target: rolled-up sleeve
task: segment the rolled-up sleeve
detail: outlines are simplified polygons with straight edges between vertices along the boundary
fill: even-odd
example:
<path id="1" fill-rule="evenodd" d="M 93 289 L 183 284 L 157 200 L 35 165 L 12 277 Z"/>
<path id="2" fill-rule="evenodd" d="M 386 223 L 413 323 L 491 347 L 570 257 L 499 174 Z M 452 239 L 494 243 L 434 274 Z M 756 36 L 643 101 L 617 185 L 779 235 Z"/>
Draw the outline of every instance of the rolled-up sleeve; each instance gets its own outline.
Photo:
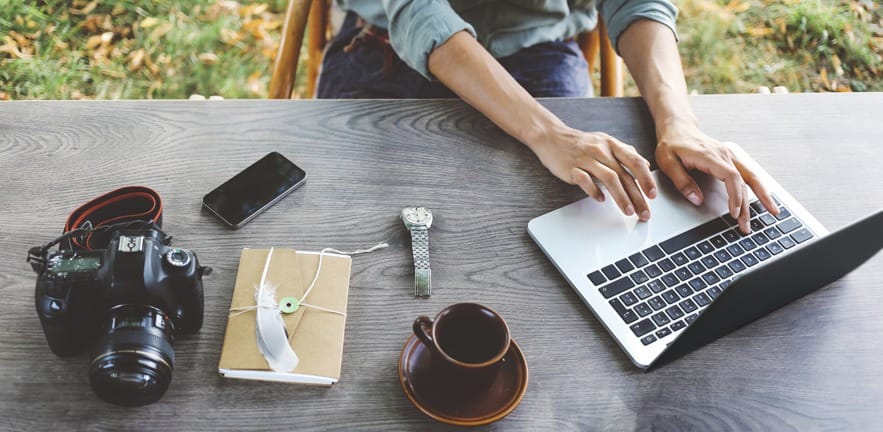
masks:
<path id="1" fill-rule="evenodd" d="M 619 52 L 618 41 L 623 32 L 635 21 L 641 19 L 649 19 L 660 23 L 670 28 L 677 40 L 676 22 L 678 10 L 671 2 L 664 0 L 602 0 L 599 5 L 599 11 L 607 26 L 607 31 L 613 47 Z"/>
<path id="2" fill-rule="evenodd" d="M 391 45 L 401 59 L 409 66 L 428 79 L 433 79 L 428 70 L 428 56 L 437 47 L 445 42 L 456 33 L 466 29 L 474 38 L 476 34 L 473 27 L 461 18 L 450 6 L 447 1 L 435 0 L 382 0 L 389 22 L 389 35 Z"/>

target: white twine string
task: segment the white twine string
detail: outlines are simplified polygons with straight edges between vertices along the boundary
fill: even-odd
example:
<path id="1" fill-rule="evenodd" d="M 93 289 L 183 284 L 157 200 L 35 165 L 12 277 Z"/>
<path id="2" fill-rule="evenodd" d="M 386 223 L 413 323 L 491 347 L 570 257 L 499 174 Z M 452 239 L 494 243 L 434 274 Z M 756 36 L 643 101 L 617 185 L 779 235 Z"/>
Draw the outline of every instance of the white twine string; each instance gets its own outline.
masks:
<path id="1" fill-rule="evenodd" d="M 371 252 L 388 247 L 388 243 L 382 241 L 376 245 L 368 249 L 362 249 L 351 252 L 340 251 L 333 248 L 325 248 L 320 251 L 318 264 L 316 272 L 312 281 L 299 300 L 300 305 L 322 311 L 337 314 L 345 317 L 346 313 L 306 303 L 304 301 L 314 287 L 319 277 L 323 262 L 323 258 L 328 251 L 342 255 L 357 255 Z M 228 314 L 230 318 L 259 308 L 278 309 L 278 305 L 273 305 L 257 305 L 244 307 L 230 308 L 235 313 Z M 259 286 L 263 286 L 270 261 L 268 255 Z M 293 335 L 293 332 L 289 337 L 289 341 Z M 272 254 L 272 248 L 269 253 Z"/>

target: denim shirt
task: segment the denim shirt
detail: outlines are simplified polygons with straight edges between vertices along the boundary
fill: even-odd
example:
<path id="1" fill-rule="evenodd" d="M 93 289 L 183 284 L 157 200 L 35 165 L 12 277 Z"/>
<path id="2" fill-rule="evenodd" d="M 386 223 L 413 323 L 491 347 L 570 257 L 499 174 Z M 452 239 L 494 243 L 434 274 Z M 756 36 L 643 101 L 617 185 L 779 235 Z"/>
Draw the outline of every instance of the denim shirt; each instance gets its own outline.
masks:
<path id="1" fill-rule="evenodd" d="M 496 58 L 506 57 L 523 48 L 540 43 L 566 39 L 596 27 L 599 12 L 605 21 L 612 44 L 616 48 L 620 35 L 635 20 L 645 18 L 662 23 L 674 31 L 678 10 L 669 0 L 337 0 L 343 9 L 354 12 L 371 24 L 388 30 L 392 47 L 405 63 L 427 78 L 432 78 L 427 67 L 428 57 L 434 48 L 442 44 L 458 31 L 468 31 Z"/>

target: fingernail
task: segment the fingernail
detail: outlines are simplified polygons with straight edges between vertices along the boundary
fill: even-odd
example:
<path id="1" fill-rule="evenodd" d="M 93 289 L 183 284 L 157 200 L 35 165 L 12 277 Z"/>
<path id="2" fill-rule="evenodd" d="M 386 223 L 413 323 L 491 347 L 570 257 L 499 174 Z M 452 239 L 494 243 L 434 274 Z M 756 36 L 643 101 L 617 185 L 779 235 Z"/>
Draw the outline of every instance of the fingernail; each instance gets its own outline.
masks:
<path id="1" fill-rule="evenodd" d="M 651 188 L 648 192 L 648 197 L 652 199 L 655 198 L 657 193 L 657 189 L 655 188 Z"/>
<path id="2" fill-rule="evenodd" d="M 687 195 L 687 199 L 692 203 L 697 206 L 701 204 L 699 196 L 695 192 L 691 192 Z"/>
<path id="3" fill-rule="evenodd" d="M 649 210 L 643 210 L 645 211 L 641 212 L 640 219 L 644 221 L 645 221 L 649 220 L 650 216 L 651 216 Z"/>
<path id="4" fill-rule="evenodd" d="M 631 205 L 629 205 L 625 210 L 625 214 L 629 216 L 633 215 L 635 212 L 634 207 Z"/>

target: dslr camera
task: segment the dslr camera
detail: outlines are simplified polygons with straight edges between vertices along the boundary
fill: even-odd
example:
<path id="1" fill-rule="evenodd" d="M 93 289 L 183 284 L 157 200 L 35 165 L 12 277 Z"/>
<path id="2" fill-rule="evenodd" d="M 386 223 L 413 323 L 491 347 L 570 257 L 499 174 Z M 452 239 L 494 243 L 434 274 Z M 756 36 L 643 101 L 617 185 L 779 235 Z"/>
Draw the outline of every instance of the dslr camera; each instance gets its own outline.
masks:
<path id="1" fill-rule="evenodd" d="M 40 249 L 32 249 L 29 260 L 38 275 L 36 286 L 36 309 L 49 346 L 56 355 L 64 357 L 74 356 L 94 345 L 89 370 L 90 385 L 99 397 L 114 404 L 129 406 L 149 404 L 160 399 L 170 384 L 175 356 L 172 343 L 176 334 L 192 334 L 202 327 L 204 302 L 202 277 L 210 273 L 212 268 L 200 266 L 196 254 L 189 250 L 171 247 L 171 237 L 163 233 L 154 223 L 143 223 L 111 227 L 107 247 L 101 250 L 59 250 L 47 254 L 47 249 L 71 233 Z"/>

